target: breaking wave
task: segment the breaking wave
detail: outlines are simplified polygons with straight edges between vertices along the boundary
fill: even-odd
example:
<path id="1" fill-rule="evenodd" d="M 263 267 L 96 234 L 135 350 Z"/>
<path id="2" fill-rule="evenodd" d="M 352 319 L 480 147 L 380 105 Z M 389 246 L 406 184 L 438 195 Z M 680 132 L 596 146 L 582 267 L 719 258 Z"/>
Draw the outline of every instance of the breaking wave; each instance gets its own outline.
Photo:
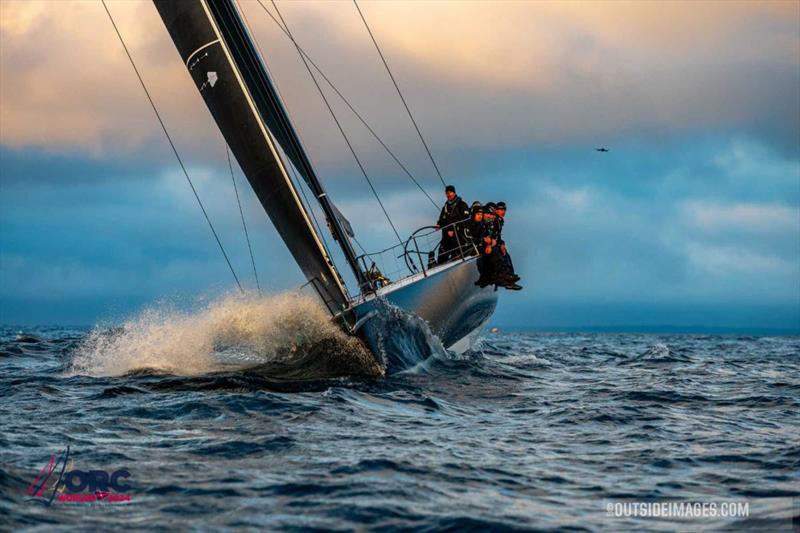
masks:
<path id="1" fill-rule="evenodd" d="M 268 296 L 248 295 L 226 295 L 195 312 L 179 311 L 163 305 L 147 309 L 117 328 L 95 328 L 74 351 L 69 373 L 96 376 L 116 376 L 145 371 L 188 376 L 247 368 L 254 368 L 281 379 L 316 379 L 347 376 L 377 377 L 384 374 L 384 370 L 361 341 L 342 332 L 316 300 L 309 296 L 294 292 Z"/>

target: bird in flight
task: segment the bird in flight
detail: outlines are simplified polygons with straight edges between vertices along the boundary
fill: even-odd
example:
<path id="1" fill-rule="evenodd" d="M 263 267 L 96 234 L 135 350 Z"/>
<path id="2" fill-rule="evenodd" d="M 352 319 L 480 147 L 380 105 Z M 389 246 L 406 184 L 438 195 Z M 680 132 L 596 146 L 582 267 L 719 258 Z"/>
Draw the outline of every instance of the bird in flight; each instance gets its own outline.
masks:
<path id="1" fill-rule="evenodd" d="M 595 148 L 596 151 L 601 152 L 609 152 L 609 150 L 608 149 L 604 147 L 599 147 L 601 148 Z"/>

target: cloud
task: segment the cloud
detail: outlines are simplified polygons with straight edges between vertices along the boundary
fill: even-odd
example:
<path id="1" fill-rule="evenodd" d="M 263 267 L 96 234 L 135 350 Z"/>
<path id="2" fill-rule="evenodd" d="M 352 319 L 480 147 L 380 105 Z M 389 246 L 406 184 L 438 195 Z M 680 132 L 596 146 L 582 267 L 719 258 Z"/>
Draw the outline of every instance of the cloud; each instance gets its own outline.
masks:
<path id="1" fill-rule="evenodd" d="M 497 317 L 499 323 L 579 324 L 684 323 L 704 308 L 717 323 L 783 324 L 797 316 L 800 293 L 800 242 L 797 227 L 789 224 L 800 200 L 786 193 L 794 188 L 777 169 L 784 168 L 783 158 L 752 143 L 704 143 L 690 138 L 684 145 L 635 150 L 624 156 L 584 156 L 571 150 L 487 159 L 471 178 L 458 183 L 465 200 L 506 200 L 510 207 L 505 237 L 526 289 L 518 294 L 503 294 Z M 70 165 L 29 153 L 0 151 L 0 174 L 6 177 L 5 166 L 10 161 L 19 179 L 3 180 L 0 201 L 0 320 L 89 322 L 121 315 L 147 303 L 174 294 L 200 294 L 232 288 L 232 279 L 182 175 L 172 165 L 139 177 L 88 158 L 73 158 Z M 250 262 L 227 169 L 192 164 L 190 172 L 241 279 L 253 287 Z M 263 287 L 281 289 L 302 284 L 302 276 L 249 188 L 239 186 Z M 335 197 L 366 248 L 376 252 L 395 241 L 366 187 L 348 187 Z M 382 187 L 383 201 L 403 233 L 432 222 L 437 214 L 418 191 L 398 187 Z M 744 175 L 716 162 L 735 157 L 752 162 Z M 48 170 L 59 173 L 60 180 L 46 179 Z M 781 316 L 777 308 L 794 310 Z M 754 311 L 765 306 L 769 314 Z M 391 272 L 391 262 L 381 268 Z"/>
<path id="2" fill-rule="evenodd" d="M 791 279 L 792 276 L 800 275 L 800 268 L 797 263 L 786 260 L 779 257 L 760 254 L 744 246 L 727 247 L 689 242 L 687 246 L 687 251 L 690 261 L 714 275 L 724 275 L 733 273 L 763 276 L 770 276 L 779 275 Z"/>
<path id="3" fill-rule="evenodd" d="M 784 195 L 786 176 L 768 171 L 780 167 L 781 156 L 774 154 L 769 159 L 759 146 L 735 142 L 693 152 L 688 145 L 626 154 L 627 173 L 611 164 L 608 168 L 561 153 L 561 169 L 546 163 L 531 165 L 523 172 L 502 177 L 503 196 L 511 201 L 506 239 L 529 294 L 514 297 L 518 300 L 527 299 L 525 305 L 576 305 L 621 302 L 655 305 L 719 302 L 734 302 L 744 308 L 757 302 L 795 306 L 800 299 L 800 210 L 797 197 Z M 740 182 L 744 174 L 728 175 L 714 162 L 721 158 L 726 160 L 733 155 L 762 163 L 762 171 L 755 162 L 749 169 L 754 175 L 746 189 Z M 675 154 L 682 154 L 680 174 L 675 172 Z M 698 179 L 711 169 L 717 174 L 712 180 Z M 770 201 L 755 201 L 757 190 Z"/>
<path id="4" fill-rule="evenodd" d="M 743 323 L 763 314 L 764 325 L 798 322 L 800 293 L 800 140 L 799 4 L 795 2 L 695 2 L 689 10 L 684 3 L 613 2 L 380 2 L 361 5 L 445 174 L 467 201 L 507 201 L 510 207 L 506 238 L 526 289 L 518 294 L 503 294 L 498 321 L 548 323 L 552 312 L 564 323 L 590 317 L 594 323 L 676 320 L 735 309 Z M 88 2 L 3 2 L 0 13 L 0 309 L 6 322 L 16 316 L 92 321 L 116 306 L 124 310 L 174 292 L 204 292 L 214 287 L 231 288 L 230 276 L 100 4 Z M 248 257 L 220 136 L 150 2 L 110 2 L 110 7 L 149 86 L 238 272 L 251 284 Z M 279 2 L 279 6 L 303 46 L 374 125 L 438 202 L 442 190 L 352 6 L 323 2 Z M 241 3 L 311 156 L 330 193 L 369 251 L 383 248 L 395 240 L 291 46 L 254 1 Z M 403 234 L 435 220 L 436 212 L 335 99 L 333 103 L 387 208 Z M 237 174 L 261 278 L 267 287 L 284 288 L 303 282 L 298 269 L 237 168 Z M 592 151 L 600 144 L 612 147 L 606 155 Z"/>
<path id="5" fill-rule="evenodd" d="M 115 180 L 111 174 L 101 186 L 94 182 L 80 182 L 65 175 L 65 184 L 21 180 L 3 183 L 0 207 L 0 300 L 7 302 L 37 302 L 45 309 L 54 302 L 95 300 L 93 313 L 100 316 L 113 305 L 129 308 L 131 303 L 151 301 L 176 292 L 191 293 L 232 289 L 233 280 L 182 174 L 170 169 L 144 179 Z M 224 181 L 204 167 L 190 167 L 198 191 L 240 278 L 246 287 L 254 287 L 250 262 L 230 178 Z M 265 289 L 282 289 L 300 285 L 302 276 L 249 188 L 241 187 L 243 179 L 239 174 L 240 192 L 262 284 Z M 94 168 L 91 159 L 82 163 L 87 170 Z M 81 174 L 76 163 L 72 171 Z"/>
<path id="6" fill-rule="evenodd" d="M 735 231 L 751 233 L 771 234 L 778 233 L 800 233 L 800 208 L 780 205 L 771 205 L 747 203 L 743 203 L 728 205 L 721 205 L 698 201 L 689 201 L 682 206 L 687 222 L 706 232 Z"/>
<path id="7" fill-rule="evenodd" d="M 683 3 L 519 2 L 379 2 L 362 6 L 431 144 L 450 168 L 465 150 L 501 149 L 509 146 L 564 145 L 642 136 L 657 142 L 665 136 L 730 129 L 750 133 L 796 154 L 800 132 L 800 72 L 798 62 L 800 4 L 793 2 L 695 2 L 690 11 Z M 99 156 L 168 157 L 159 129 L 100 4 L 81 2 L 7 2 L 0 13 L 2 86 L 0 98 L 0 142 L 7 147 L 87 152 Z M 299 41 L 419 174 L 430 175 L 418 143 L 354 9 L 323 2 L 279 3 Z M 198 157 L 222 142 L 150 2 L 110 2 L 110 7 L 180 147 L 193 149 Z M 310 151 L 322 169 L 355 168 L 293 49 L 255 1 L 241 4 Z M 379 148 L 360 132 L 353 135 L 372 170 L 390 168 Z M 334 103 L 352 130 L 357 127 L 334 98 Z"/>
<path id="8" fill-rule="evenodd" d="M 167 155 L 158 124 L 100 3 L 73 1 L 47 2 L 11 1 L 4 2 L 0 13 L 0 68 L 3 74 L 0 101 L 0 141 L 4 146 L 14 148 L 36 147 L 62 153 L 87 153 L 97 157 L 112 154 L 138 153 L 149 157 Z M 208 114 L 195 113 L 201 101 L 170 42 L 152 5 L 144 2 L 110 2 L 110 6 L 156 100 L 162 104 L 166 120 L 177 131 L 179 144 L 197 145 L 219 137 Z"/>
<path id="9" fill-rule="evenodd" d="M 582 187 L 574 189 L 565 189 L 552 185 L 546 185 L 542 192 L 557 203 L 561 203 L 566 207 L 573 210 L 583 210 L 589 206 L 592 201 L 593 191 L 588 187 Z"/>
<path id="10" fill-rule="evenodd" d="M 800 88 L 796 50 L 800 44 L 797 5 L 712 2 L 687 11 L 681 3 L 605 3 L 441 2 L 418 4 L 383 2 L 366 4 L 364 10 L 434 149 L 451 162 L 453 149 L 495 149 L 516 146 L 586 144 L 635 136 L 658 142 L 664 137 L 729 129 L 745 131 L 796 152 L 800 128 L 800 107 L 795 96 Z M 405 154 L 422 155 L 386 75 L 354 11 L 323 3 L 290 3 L 283 9 L 298 39 L 344 88 Z M 270 40 L 276 78 L 294 89 L 287 99 L 304 131 L 314 130 L 325 111 L 315 105 L 316 95 L 302 89 L 309 86 L 290 49 Z M 245 4 L 256 35 L 264 40 L 277 32 L 255 3 Z"/>

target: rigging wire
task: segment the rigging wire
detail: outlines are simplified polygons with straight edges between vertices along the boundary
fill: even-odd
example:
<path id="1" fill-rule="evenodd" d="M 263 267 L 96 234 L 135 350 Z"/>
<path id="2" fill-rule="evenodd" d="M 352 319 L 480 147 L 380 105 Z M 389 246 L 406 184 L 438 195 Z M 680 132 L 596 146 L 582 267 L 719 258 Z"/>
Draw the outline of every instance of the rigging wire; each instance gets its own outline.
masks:
<path id="1" fill-rule="evenodd" d="M 402 239 L 399 234 L 365 169 L 362 163 L 358 157 L 349 139 L 345 133 L 328 100 L 321 88 L 309 65 L 292 35 L 285 20 L 281 14 L 274 0 L 271 0 L 272 4 L 288 33 L 288 35 L 294 44 L 304 64 L 316 87 L 339 130 L 349 149 L 380 206 L 392 230 L 400 243 L 402 244 Z"/>
<path id="2" fill-rule="evenodd" d="M 367 251 L 366 250 L 356 238 L 354 237 L 353 239 L 361 250 L 363 255 L 368 255 Z"/>
<path id="3" fill-rule="evenodd" d="M 359 6 L 357 0 L 353 0 L 355 6 L 376 49 L 385 67 L 390 78 L 393 83 L 409 117 L 431 161 L 442 184 L 445 185 L 445 182 L 434 158 L 407 103 L 397 82 L 378 44 Z"/>
<path id="4" fill-rule="evenodd" d="M 315 212 L 312 208 L 312 205 L 309 201 L 305 189 L 296 169 L 291 162 L 288 166 L 293 176 L 294 181 L 297 183 L 297 188 L 300 190 L 308 210 L 310 212 L 318 233 L 323 237 L 323 242 L 327 256 L 330 260 L 332 257 L 327 242 L 324 238 L 324 234 L 322 231 Z"/>
<path id="5" fill-rule="evenodd" d="M 132 66 L 166 137 L 201 210 L 215 239 L 218 246 L 223 255 L 228 266 L 240 291 L 245 292 L 237 276 L 229 258 L 215 229 L 204 206 L 173 141 L 137 67 L 109 10 L 105 0 L 100 0 Z"/>
<path id="6" fill-rule="evenodd" d="M 293 41 L 298 50 L 314 68 L 337 95 L 365 127 L 403 171 L 406 175 L 420 190 L 438 211 L 439 206 L 400 160 L 363 117 L 333 83 L 330 79 L 313 60 L 292 38 L 288 31 L 275 17 L 262 2 L 262 0 L 258 0 L 259 4 L 283 33 Z"/>
<path id="7" fill-rule="evenodd" d="M 284 166 L 288 168 L 292 175 L 296 188 L 299 189 L 303 197 L 306 210 L 310 212 L 326 254 L 331 265 L 336 270 L 335 266 L 332 262 L 332 257 L 326 236 L 326 233 L 322 231 L 315 212 L 312 205 L 307 196 L 304 185 L 308 186 L 306 182 L 300 179 L 297 169 L 291 159 L 285 151 L 282 151 L 285 161 Z M 237 4 L 237 8 L 244 20 L 247 27 L 251 27 L 249 21 L 245 12 L 239 4 L 239 0 L 235 0 Z M 265 57 L 258 41 L 253 36 L 253 41 L 257 48 L 260 56 Z M 278 93 L 280 99 L 285 101 L 279 87 L 275 84 L 275 89 Z M 268 64 L 263 63 L 265 69 L 270 77 L 271 75 Z M 303 142 L 299 132 L 297 132 L 298 138 Z M 288 108 L 286 111 L 288 116 Z"/>
<path id="8" fill-rule="evenodd" d="M 227 160 L 233 185 L 240 214 L 243 228 L 248 248 L 256 284 L 259 294 L 261 294 L 261 289 L 258 276 L 249 234 L 246 224 L 242 206 L 234 174 L 229 147 L 225 142 Z"/>

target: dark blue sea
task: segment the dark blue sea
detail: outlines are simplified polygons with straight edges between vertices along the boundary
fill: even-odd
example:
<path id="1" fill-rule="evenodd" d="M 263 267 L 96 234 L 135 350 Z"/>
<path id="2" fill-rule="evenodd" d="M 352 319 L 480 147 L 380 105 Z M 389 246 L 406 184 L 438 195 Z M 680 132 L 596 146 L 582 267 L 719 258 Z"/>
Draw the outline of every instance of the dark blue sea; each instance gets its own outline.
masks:
<path id="1" fill-rule="evenodd" d="M 427 362 L 400 374 L 383 375 L 337 338 L 310 314 L 252 303 L 219 306 L 198 314 L 172 310 L 152 310 L 116 328 L 13 327 L 0 330 L 0 529 L 63 530 L 366 530 L 641 530 L 738 530 L 791 531 L 800 521 L 800 337 L 711 335 L 487 333 L 473 351 L 460 355 L 438 351 Z M 637 516 L 630 503 L 713 503 L 717 516 L 686 517 Z M 126 494 L 128 501 L 63 501 L 58 497 L 74 493 L 94 497 L 86 478 L 88 471 L 121 472 L 124 491 L 102 486 L 102 473 L 94 493 Z M 747 504 L 747 516 L 720 516 L 723 504 Z M 47 474 L 51 456 L 57 460 L 41 495 L 35 493 Z M 254 326 L 253 317 L 274 313 Z M 58 463 L 69 446 L 67 464 Z"/>

